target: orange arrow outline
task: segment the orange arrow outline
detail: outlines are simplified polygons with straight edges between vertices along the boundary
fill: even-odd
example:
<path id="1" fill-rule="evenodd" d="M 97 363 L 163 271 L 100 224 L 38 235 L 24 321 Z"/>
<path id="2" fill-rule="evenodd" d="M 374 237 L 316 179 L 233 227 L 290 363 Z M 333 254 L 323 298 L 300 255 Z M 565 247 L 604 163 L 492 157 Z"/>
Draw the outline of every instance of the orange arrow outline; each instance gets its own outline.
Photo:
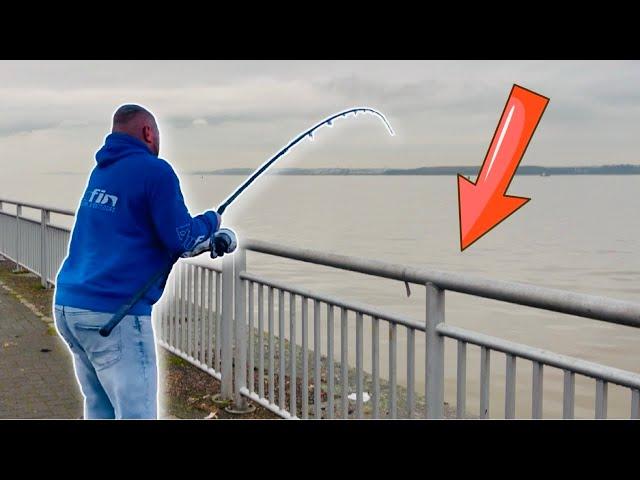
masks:
<path id="1" fill-rule="evenodd" d="M 483 161 L 475 182 L 468 180 L 461 174 L 457 175 L 460 244 L 461 251 L 463 251 L 496 227 L 527 203 L 530 198 L 505 195 L 508 189 L 545 111 L 550 99 L 538 93 L 517 84 L 513 84 Z M 520 153 L 516 147 L 512 155 L 519 157 L 514 164 L 501 164 L 505 169 L 497 180 L 492 178 L 493 185 L 486 186 L 487 174 L 483 180 L 482 178 L 489 155 L 494 147 L 508 107 L 518 89 L 544 100 L 544 104 L 539 112 L 535 125 L 520 132 L 520 137 L 529 136 L 524 147 Z M 472 192 L 483 194 L 487 198 L 481 199 L 484 203 L 477 214 L 478 218 L 484 214 L 493 215 L 497 217 L 501 217 L 499 221 L 487 220 L 493 225 L 489 227 L 480 225 L 478 228 L 483 232 L 477 235 L 472 235 L 472 239 L 465 244 L 463 232 L 463 204 L 461 190 L 461 186 L 466 184 L 472 186 Z M 495 207 L 493 212 L 489 211 L 490 204 L 502 203 L 503 210 L 512 210 L 508 213 L 499 213 Z M 506 207 L 506 200 L 521 200 L 522 204 L 515 207 Z M 494 158 L 502 140 L 504 135 L 502 134 L 494 151 Z M 474 213 L 469 212 L 469 206 L 467 201 L 467 216 Z M 507 183 L 503 187 L 504 181 L 508 177 Z M 471 193 L 467 191 L 467 200 Z M 511 115 L 504 122 L 509 122 Z"/>

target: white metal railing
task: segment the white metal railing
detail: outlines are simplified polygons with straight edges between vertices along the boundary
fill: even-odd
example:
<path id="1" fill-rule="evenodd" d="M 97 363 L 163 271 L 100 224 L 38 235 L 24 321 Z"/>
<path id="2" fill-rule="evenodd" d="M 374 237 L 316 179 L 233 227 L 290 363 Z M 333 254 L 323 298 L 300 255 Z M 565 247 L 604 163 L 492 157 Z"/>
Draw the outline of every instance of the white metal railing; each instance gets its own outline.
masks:
<path id="1" fill-rule="evenodd" d="M 169 277 L 164 294 L 154 309 L 160 345 L 222 381 L 222 397 L 234 400 L 234 409 L 245 410 L 248 398 L 285 418 L 398 418 L 454 416 L 461 419 L 472 415 L 466 407 L 467 353 L 469 345 L 480 348 L 480 419 L 489 417 L 491 352 L 504 354 L 506 365 L 504 417 L 514 419 L 516 400 L 516 367 L 518 360 L 532 362 L 532 418 L 542 418 L 544 366 L 563 370 L 563 418 L 574 418 L 576 375 L 594 379 L 595 418 L 606 418 L 609 383 L 629 389 L 631 418 L 640 418 L 640 375 L 498 338 L 446 324 L 444 303 L 447 290 L 633 327 L 640 328 L 640 304 L 517 283 L 496 281 L 464 275 L 421 269 L 279 245 L 256 240 L 243 240 L 237 253 L 214 262 L 204 257 L 179 261 Z M 425 319 L 420 321 L 374 307 L 276 281 L 250 272 L 246 264 L 246 251 L 260 253 L 423 286 L 426 292 Z M 50 224 L 50 213 L 72 216 L 73 212 L 5 200 L 0 200 L 0 253 L 20 266 L 40 275 L 44 286 L 50 286 L 66 252 L 70 230 Z M 443 347 L 447 338 L 457 343 L 456 411 L 444 411 L 445 356 Z M 40 209 L 40 223 L 23 217 L 22 208 Z M 414 381 L 419 370 L 424 376 L 425 392 L 417 392 Z M 401 334 L 406 343 L 405 362 L 399 362 L 398 344 Z M 416 345 L 425 345 L 424 365 L 416 364 Z M 406 385 L 398 383 L 399 363 L 405 364 Z M 386 352 L 382 352 L 380 338 L 386 329 L 388 336 Z M 381 373 L 381 358 L 388 360 L 386 379 Z M 371 402 L 365 402 L 365 392 L 370 392 Z M 2 208 L 13 204 L 15 213 Z M 347 398 L 355 393 L 355 403 Z"/>
<path id="2" fill-rule="evenodd" d="M 517 283 L 496 281 L 460 274 L 441 272 L 278 245 L 256 240 L 245 240 L 241 246 L 246 250 L 425 286 L 426 294 L 426 313 L 424 323 L 372 307 L 272 281 L 247 272 L 245 254 L 242 250 L 234 255 L 236 275 L 247 286 L 236 286 L 236 308 L 248 309 L 249 333 L 254 330 L 254 287 L 258 287 L 258 334 L 263 331 L 261 290 L 268 288 L 269 352 L 268 395 L 262 389 L 262 367 L 258 367 L 258 390 L 250 379 L 247 385 L 241 376 L 241 393 L 272 408 L 283 416 L 301 414 L 305 419 L 309 414 L 306 391 L 309 368 L 307 364 L 307 342 L 308 302 L 313 301 L 313 385 L 321 385 L 323 376 L 327 378 L 327 398 L 323 409 L 320 389 L 315 388 L 312 400 L 315 418 L 351 417 L 345 394 L 355 392 L 355 417 L 396 418 L 400 409 L 397 391 L 397 340 L 401 329 L 406 331 L 406 392 L 402 407 L 403 417 L 424 415 L 428 418 L 442 418 L 444 414 L 444 343 L 447 338 L 457 341 L 456 418 L 467 418 L 466 397 L 467 346 L 480 346 L 480 418 L 489 418 L 491 352 L 502 352 L 506 358 L 505 418 L 515 418 L 516 359 L 532 361 L 532 418 L 542 418 L 544 365 L 564 370 L 563 418 L 574 418 L 575 376 L 582 375 L 595 380 L 595 418 L 606 418 L 608 385 L 613 384 L 630 389 L 630 418 L 638 418 L 640 414 L 640 375 L 493 337 L 446 324 L 444 304 L 447 290 L 639 328 L 640 324 L 640 304 Z M 294 304 L 301 298 L 302 397 L 298 406 L 293 381 L 287 398 L 281 380 L 277 398 L 273 386 L 272 335 L 273 293 L 278 296 L 279 379 L 286 375 L 284 344 L 284 294 L 290 295 L 289 378 L 294 378 L 298 362 L 292 362 L 298 345 Z M 363 332 L 365 316 L 370 322 L 372 411 L 365 415 L 363 405 L 364 384 Z M 423 335 L 426 349 L 424 370 L 425 380 L 424 404 L 420 412 L 416 410 L 415 372 L 415 348 L 417 335 Z M 333 323 L 334 308 L 340 309 L 340 406 L 333 401 L 336 393 Z M 386 324 L 389 333 L 386 396 L 380 394 L 380 324 Z M 352 379 L 349 374 L 348 354 L 350 347 L 347 323 L 355 320 L 355 371 Z M 321 347 L 321 304 L 326 306 L 327 343 L 323 362 Z M 235 367 L 244 370 L 245 357 L 241 352 Z M 241 335 L 235 340 L 254 346 L 248 335 Z M 249 373 L 255 368 L 249 353 Z M 236 317 L 244 325 L 244 312 Z M 386 413 L 382 412 L 381 403 L 384 398 Z M 262 349 L 262 341 L 258 340 L 258 350 Z"/>
<path id="3" fill-rule="evenodd" d="M 195 259 L 183 259 L 178 262 L 169 276 L 163 296 L 154 309 L 154 317 L 159 327 L 157 336 L 158 344 L 222 381 L 221 368 L 223 352 L 227 354 L 227 347 L 231 345 L 230 331 L 231 321 L 222 326 L 221 306 L 222 302 L 222 278 L 221 269 L 210 263 L 205 264 Z"/>
<path id="4" fill-rule="evenodd" d="M 16 263 L 16 269 L 25 269 L 40 276 L 42 286 L 48 288 L 54 284 L 55 276 L 59 267 L 66 256 L 69 237 L 69 229 L 51 223 L 51 214 L 74 217 L 73 211 L 47 207 L 28 203 L 0 199 L 0 254 Z M 39 211 L 40 222 L 24 215 L 24 209 Z M 11 205 L 15 211 L 11 212 L 5 208 Z"/>

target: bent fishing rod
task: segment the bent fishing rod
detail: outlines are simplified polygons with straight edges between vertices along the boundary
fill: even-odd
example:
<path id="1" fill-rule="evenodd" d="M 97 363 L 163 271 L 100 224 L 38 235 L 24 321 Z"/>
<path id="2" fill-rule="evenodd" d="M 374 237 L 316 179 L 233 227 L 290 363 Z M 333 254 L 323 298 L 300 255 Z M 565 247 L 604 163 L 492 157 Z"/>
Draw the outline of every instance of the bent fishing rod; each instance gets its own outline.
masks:
<path id="1" fill-rule="evenodd" d="M 382 113 L 374 109 L 366 107 L 359 107 L 345 110 L 330 116 L 300 134 L 274 155 L 260 166 L 217 207 L 216 212 L 221 216 L 226 210 L 252 183 L 266 172 L 276 161 L 287 153 L 293 147 L 306 138 L 313 139 L 314 132 L 325 126 L 331 127 L 335 120 L 352 114 L 356 117 L 358 113 L 374 115 L 382 121 L 391 136 L 395 134 L 390 124 Z M 175 263 L 180 257 L 172 257 L 170 262 L 149 279 L 113 316 L 99 331 L 100 335 L 104 337 L 109 336 L 112 331 L 128 313 L 135 304 L 161 279 L 169 275 Z"/>

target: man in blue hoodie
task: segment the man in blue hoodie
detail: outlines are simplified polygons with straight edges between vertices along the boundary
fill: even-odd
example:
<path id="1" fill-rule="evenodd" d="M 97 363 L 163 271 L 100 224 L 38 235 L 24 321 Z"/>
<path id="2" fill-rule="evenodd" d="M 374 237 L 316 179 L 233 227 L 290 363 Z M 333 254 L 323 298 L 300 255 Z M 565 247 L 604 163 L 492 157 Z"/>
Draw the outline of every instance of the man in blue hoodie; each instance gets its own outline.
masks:
<path id="1" fill-rule="evenodd" d="M 72 351 L 76 375 L 85 399 L 84 419 L 157 418 L 157 375 L 155 341 L 151 321 L 152 305 L 161 297 L 167 278 L 162 278 L 138 301 L 108 337 L 99 336 L 98 331 L 124 303 L 165 265 L 180 257 L 196 255 L 210 248 L 210 239 L 220 226 L 220 216 L 212 210 L 192 218 L 184 202 L 178 179 L 170 164 L 159 157 L 160 137 L 157 124 L 151 112 L 137 105 L 123 105 L 114 114 L 112 132 L 96 155 L 97 164 L 92 171 L 77 212 L 68 254 L 57 276 L 54 308 L 56 327 Z"/>

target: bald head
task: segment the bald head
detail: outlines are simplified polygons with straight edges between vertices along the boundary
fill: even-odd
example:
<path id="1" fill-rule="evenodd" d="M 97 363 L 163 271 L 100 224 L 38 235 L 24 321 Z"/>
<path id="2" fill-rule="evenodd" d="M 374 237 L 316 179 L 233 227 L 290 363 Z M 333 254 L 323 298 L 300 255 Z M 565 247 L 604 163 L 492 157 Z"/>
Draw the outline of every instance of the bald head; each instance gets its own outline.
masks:
<path id="1" fill-rule="evenodd" d="M 154 116 L 147 110 L 139 105 L 131 104 L 127 104 L 119 107 L 114 114 L 113 121 L 112 132 L 117 133 L 123 133 L 134 137 L 145 143 L 153 154 L 157 156 L 159 153 L 160 140 L 159 135 L 159 130 Z"/>

